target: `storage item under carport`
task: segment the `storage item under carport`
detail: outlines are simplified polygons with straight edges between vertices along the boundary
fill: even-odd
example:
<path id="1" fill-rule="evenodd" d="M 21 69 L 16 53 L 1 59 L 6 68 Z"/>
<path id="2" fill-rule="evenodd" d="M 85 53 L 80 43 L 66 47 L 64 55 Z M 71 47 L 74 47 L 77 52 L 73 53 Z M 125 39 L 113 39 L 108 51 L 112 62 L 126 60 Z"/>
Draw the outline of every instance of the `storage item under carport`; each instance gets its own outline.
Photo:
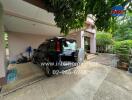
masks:
<path id="1" fill-rule="evenodd" d="M 32 59 L 33 63 L 40 65 L 42 68 L 43 70 L 44 68 L 45 73 L 47 76 L 51 76 L 53 74 L 52 71 L 54 70 L 58 70 L 60 71 L 69 69 L 77 66 L 78 64 L 78 54 L 77 45 L 76 41 L 72 39 L 68 39 L 61 37 L 56 37 L 58 38 L 53 38 L 48 40 L 40 45 L 38 48 L 39 49 L 34 50 L 33 57 Z"/>
<path id="2" fill-rule="evenodd" d="M 20 55 L 20 57 L 16 62 L 17 64 L 26 63 L 30 61 L 28 59 L 25 55 L 24 57 L 22 52 Z"/>
<path id="3" fill-rule="evenodd" d="M 14 68 L 7 71 L 7 83 L 11 82 L 16 80 L 17 76 L 17 70 L 18 69 Z"/>

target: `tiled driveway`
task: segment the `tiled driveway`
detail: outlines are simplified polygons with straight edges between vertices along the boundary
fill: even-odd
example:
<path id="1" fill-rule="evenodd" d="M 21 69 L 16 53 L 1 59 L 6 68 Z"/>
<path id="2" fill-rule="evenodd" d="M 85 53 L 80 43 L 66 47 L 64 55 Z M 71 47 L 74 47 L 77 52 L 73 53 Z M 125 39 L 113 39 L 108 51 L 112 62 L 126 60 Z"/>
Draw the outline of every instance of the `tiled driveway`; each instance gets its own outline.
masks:
<path id="1" fill-rule="evenodd" d="M 122 71 L 113 67 L 110 67 L 113 65 L 107 64 L 109 65 L 103 63 L 107 62 L 112 62 L 113 57 L 108 57 L 106 62 L 105 56 L 106 58 L 105 54 L 103 57 L 101 54 L 102 59 L 105 59 L 101 61 L 104 62 L 100 64 L 100 60 L 102 60 L 97 58 L 101 55 L 97 56 L 96 56 L 89 60 L 84 62 L 82 65 L 71 71 L 74 73 L 71 73 L 63 75 L 62 74 L 60 75 L 54 76 L 50 78 L 45 77 L 43 80 L 29 86 L 25 87 L 17 91 L 0 98 L 3 100 L 132 100 L 132 74 L 127 73 L 129 72 Z"/>

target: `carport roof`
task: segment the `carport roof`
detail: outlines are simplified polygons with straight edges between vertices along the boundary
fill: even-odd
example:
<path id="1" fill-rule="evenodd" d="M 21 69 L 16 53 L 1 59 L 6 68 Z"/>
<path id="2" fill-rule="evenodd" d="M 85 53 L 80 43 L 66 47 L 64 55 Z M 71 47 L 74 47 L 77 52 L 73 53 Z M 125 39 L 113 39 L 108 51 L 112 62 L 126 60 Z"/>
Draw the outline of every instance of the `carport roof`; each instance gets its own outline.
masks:
<path id="1" fill-rule="evenodd" d="M 6 31 L 15 32 L 25 33 L 34 34 L 40 34 L 48 36 L 59 36 L 60 34 L 60 28 L 57 27 L 55 21 L 54 22 L 54 17 L 53 13 L 50 13 L 45 10 L 35 6 L 22 0 L 0 0 L 2 2 L 4 9 L 5 14 L 4 17 L 4 22 Z"/>

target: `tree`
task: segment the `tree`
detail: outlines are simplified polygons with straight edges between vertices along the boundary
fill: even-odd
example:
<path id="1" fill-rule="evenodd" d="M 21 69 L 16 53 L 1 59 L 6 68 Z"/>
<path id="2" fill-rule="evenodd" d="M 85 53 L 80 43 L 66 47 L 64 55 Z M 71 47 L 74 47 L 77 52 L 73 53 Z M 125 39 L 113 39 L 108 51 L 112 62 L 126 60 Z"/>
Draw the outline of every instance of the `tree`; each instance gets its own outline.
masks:
<path id="1" fill-rule="evenodd" d="M 116 30 L 113 35 L 114 36 L 116 40 L 132 40 L 132 17 L 130 17 L 132 16 L 128 17 L 124 19 L 123 18 L 123 22 L 119 24 L 118 23 L 118 28 Z"/>
<path id="2" fill-rule="evenodd" d="M 125 5 L 126 1 L 127 2 L 129 1 L 119 0 L 43 0 L 45 7 L 49 12 L 53 12 L 55 16 L 55 21 L 57 25 L 57 26 L 61 28 L 61 32 L 67 34 L 68 34 L 70 30 L 75 29 L 76 29 L 80 28 L 84 26 L 84 23 L 88 14 L 91 14 L 95 16 L 96 18 L 95 24 L 96 24 L 98 30 L 103 30 L 108 31 L 110 29 L 109 27 L 111 23 L 112 19 L 111 21 L 111 9 L 112 7 L 120 4 L 121 5 Z"/>

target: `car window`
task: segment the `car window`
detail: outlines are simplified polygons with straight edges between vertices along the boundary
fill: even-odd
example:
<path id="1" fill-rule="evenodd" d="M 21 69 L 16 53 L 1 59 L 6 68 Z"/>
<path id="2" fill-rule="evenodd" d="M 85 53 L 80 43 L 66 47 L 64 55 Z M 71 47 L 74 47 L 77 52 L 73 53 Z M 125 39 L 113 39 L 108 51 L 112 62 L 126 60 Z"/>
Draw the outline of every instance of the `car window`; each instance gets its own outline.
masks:
<path id="1" fill-rule="evenodd" d="M 76 50 L 76 42 L 74 42 L 66 41 L 67 45 L 68 46 L 64 46 L 63 44 L 63 49 L 64 51 L 69 50 Z"/>

